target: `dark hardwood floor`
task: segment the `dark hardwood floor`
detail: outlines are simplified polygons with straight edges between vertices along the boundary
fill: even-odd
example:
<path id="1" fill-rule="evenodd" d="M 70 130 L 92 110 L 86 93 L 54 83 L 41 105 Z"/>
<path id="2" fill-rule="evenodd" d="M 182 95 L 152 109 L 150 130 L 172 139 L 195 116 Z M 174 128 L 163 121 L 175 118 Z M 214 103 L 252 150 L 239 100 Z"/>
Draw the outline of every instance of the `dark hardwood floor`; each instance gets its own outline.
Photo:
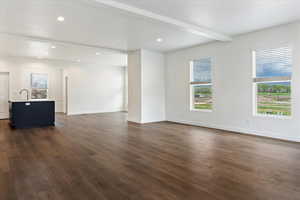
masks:
<path id="1" fill-rule="evenodd" d="M 279 200 L 300 199 L 300 144 L 237 134 L 224 131 L 176 124 L 166 122 L 141 125 L 126 122 L 126 113 L 110 113 L 67 117 L 63 115 L 57 115 L 57 127 L 16 130 L 10 129 L 6 120 L 0 121 L 0 200 L 34 200 L 38 199 L 61 200 L 145 200 L 155 199 L 182 200 L 196 199 L 210 200 L 214 199 L 221 200 Z"/>

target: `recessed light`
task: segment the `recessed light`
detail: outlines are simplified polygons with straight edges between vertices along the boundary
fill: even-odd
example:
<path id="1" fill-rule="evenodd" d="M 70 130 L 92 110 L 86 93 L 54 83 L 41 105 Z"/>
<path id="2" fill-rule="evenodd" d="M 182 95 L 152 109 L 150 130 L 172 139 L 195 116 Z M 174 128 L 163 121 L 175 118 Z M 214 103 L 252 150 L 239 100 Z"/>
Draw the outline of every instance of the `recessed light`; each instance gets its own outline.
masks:
<path id="1" fill-rule="evenodd" d="M 50 47 L 53 49 L 55 49 L 57 47 L 53 45 L 53 46 Z"/>
<path id="2" fill-rule="evenodd" d="M 100 53 L 98 52 L 96 52 L 96 55 L 100 55 Z"/>
<path id="3" fill-rule="evenodd" d="M 56 19 L 60 22 L 62 22 L 66 19 L 62 16 L 60 16 Z"/>
<path id="4" fill-rule="evenodd" d="M 163 39 L 161 38 L 157 38 L 156 41 L 159 42 L 163 42 Z"/>
<path id="5" fill-rule="evenodd" d="M 78 58 L 77 62 L 81 62 L 80 58 L 79 60 Z"/>

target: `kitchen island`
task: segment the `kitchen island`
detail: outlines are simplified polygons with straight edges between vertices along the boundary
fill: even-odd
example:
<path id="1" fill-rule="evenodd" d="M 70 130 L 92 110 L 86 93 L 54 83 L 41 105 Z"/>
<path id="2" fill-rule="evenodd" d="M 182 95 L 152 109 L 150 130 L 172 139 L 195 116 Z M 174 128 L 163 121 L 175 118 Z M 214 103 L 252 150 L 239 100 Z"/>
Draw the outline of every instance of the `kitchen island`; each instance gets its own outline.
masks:
<path id="1" fill-rule="evenodd" d="M 9 116 L 10 121 L 10 125 L 14 128 L 28 128 L 48 126 L 54 126 L 55 124 L 55 101 L 53 100 L 10 100 L 9 102 L 10 118 Z"/>

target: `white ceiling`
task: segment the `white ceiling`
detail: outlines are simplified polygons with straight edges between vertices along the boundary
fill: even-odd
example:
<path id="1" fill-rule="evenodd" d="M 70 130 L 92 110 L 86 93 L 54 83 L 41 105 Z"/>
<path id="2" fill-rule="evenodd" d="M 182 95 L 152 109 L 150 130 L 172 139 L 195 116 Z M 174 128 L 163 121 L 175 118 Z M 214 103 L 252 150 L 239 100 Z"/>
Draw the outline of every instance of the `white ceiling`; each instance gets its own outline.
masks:
<path id="1" fill-rule="evenodd" d="M 124 3 L 160 14 L 181 20 L 190 23 L 203 26 L 222 33 L 230 35 L 235 35 L 249 32 L 295 21 L 300 19 L 300 0 L 115 0 L 115 1 Z"/>
<path id="2" fill-rule="evenodd" d="M 91 62 L 98 62 L 106 56 L 117 55 L 123 55 L 124 51 L 145 48 L 160 51 L 168 51 L 204 43 L 212 40 L 195 34 L 183 28 L 102 4 L 94 0 L 1 0 L 0 15 L 0 54 L 16 56 L 36 57 L 48 50 L 48 55 L 43 56 L 47 58 L 73 61 L 78 59 Z M 294 21 L 300 19 L 300 0 L 294 0 L 211 0 L 115 0 L 118 2 L 133 6 L 184 22 L 231 36 Z M 55 19 L 59 16 L 65 16 L 65 21 L 60 23 Z M 49 45 L 54 44 L 58 48 L 49 50 Z M 162 43 L 155 42 L 157 38 L 164 38 Z M 99 51 L 103 52 L 101 56 L 94 55 Z"/>
<path id="3" fill-rule="evenodd" d="M 49 42 L 42 42 L 35 40 L 26 40 L 26 39 L 8 35 L 2 35 L 0 38 L 0 55 L 10 56 L 17 57 L 24 57 L 55 60 L 62 61 L 66 61 L 89 64 L 97 63 L 105 65 L 114 66 L 127 66 L 127 54 L 122 52 L 107 49 L 99 48 L 94 48 L 56 42 L 57 43 Z"/>

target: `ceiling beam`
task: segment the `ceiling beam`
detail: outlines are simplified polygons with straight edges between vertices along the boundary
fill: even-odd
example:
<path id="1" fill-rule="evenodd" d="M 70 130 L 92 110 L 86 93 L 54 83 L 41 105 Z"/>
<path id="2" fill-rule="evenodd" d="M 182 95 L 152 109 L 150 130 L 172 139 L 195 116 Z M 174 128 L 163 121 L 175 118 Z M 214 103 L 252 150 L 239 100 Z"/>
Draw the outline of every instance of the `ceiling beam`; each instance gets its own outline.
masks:
<path id="1" fill-rule="evenodd" d="M 88 44 L 70 41 L 59 40 L 50 38 L 35 36 L 28 35 L 16 33 L 6 32 L 1 32 L 0 30 L 0 35 L 14 37 L 23 39 L 29 41 L 33 41 L 47 43 L 54 44 L 58 44 L 70 46 L 81 47 L 92 48 L 107 51 L 105 52 L 118 53 L 127 53 L 127 51 L 122 51 L 122 50 L 105 47 L 101 46 Z"/>
<path id="2" fill-rule="evenodd" d="M 232 39 L 231 37 L 224 34 L 213 31 L 203 27 L 188 23 L 169 17 L 162 15 L 157 14 L 144 9 L 139 8 L 122 3 L 114 1 L 115 0 L 90 0 L 107 6 L 125 11 L 141 16 L 153 19 L 162 22 L 176 26 L 182 28 L 187 31 L 194 34 L 207 38 L 220 41 L 231 41 Z"/>

